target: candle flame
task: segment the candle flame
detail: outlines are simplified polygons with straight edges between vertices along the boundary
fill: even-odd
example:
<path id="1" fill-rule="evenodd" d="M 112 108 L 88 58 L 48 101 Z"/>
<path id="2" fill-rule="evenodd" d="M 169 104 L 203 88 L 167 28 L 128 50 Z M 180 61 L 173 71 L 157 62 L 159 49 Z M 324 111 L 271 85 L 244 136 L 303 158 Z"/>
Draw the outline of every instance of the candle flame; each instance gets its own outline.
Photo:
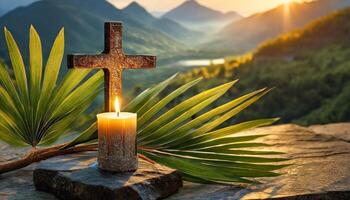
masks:
<path id="1" fill-rule="evenodd" d="M 119 116 L 120 110 L 120 106 L 119 99 L 117 96 L 114 103 L 115 109 L 115 110 Z"/>

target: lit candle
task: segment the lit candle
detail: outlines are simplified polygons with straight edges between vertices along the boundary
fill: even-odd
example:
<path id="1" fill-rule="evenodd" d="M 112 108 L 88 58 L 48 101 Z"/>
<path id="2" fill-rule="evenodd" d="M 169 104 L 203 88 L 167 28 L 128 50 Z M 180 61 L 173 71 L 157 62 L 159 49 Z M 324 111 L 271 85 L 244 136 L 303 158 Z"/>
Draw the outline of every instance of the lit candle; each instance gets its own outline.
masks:
<path id="1" fill-rule="evenodd" d="M 116 112 L 110 112 L 102 113 L 97 115 L 98 129 L 98 141 L 99 145 L 98 158 L 98 165 L 100 169 L 110 171 L 118 172 L 135 171 L 138 165 L 136 147 L 137 113 L 120 112 L 120 107 L 119 102 L 117 97 L 115 103 L 115 108 Z"/>

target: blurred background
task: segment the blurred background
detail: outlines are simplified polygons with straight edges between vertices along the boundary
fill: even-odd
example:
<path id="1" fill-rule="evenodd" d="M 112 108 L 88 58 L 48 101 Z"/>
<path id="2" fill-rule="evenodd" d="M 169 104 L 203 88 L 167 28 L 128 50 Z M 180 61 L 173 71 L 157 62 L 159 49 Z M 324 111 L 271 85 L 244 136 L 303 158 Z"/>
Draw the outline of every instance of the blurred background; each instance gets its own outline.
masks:
<path id="1" fill-rule="evenodd" d="M 266 117 L 281 117 L 280 123 L 296 123 L 304 125 L 346 121 L 350 121 L 350 7 L 350 0 L 316 0 L 312 1 L 292 0 L 172 0 L 37 0 L 0 0 L 0 27 L 6 26 L 13 34 L 21 49 L 25 61 L 28 61 L 28 42 L 29 28 L 32 23 L 41 36 L 45 59 L 54 39 L 61 27 L 65 27 L 65 53 L 95 53 L 103 51 L 103 25 L 105 21 L 122 21 L 124 25 L 123 47 L 125 52 L 131 54 L 153 54 L 158 56 L 157 70 L 125 70 L 123 78 L 124 93 L 126 101 L 139 93 L 144 89 L 178 72 L 179 76 L 174 86 L 185 83 L 198 77 L 204 77 L 203 81 L 183 97 L 190 96 L 206 88 L 237 79 L 241 79 L 217 105 L 254 90 L 265 87 L 274 87 L 270 94 L 238 116 L 234 121 Z M 0 59 L 9 65 L 9 60 L 3 34 L 0 34 Z M 68 70 L 64 59 L 61 75 Z M 103 101 L 101 96 L 96 105 L 101 105 Z"/>

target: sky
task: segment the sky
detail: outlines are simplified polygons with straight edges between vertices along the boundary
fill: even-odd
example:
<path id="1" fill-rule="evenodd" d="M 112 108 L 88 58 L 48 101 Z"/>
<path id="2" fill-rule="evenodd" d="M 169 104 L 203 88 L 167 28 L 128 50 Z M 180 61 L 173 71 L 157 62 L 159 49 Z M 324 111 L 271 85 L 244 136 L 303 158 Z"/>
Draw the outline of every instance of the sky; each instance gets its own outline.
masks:
<path id="1" fill-rule="evenodd" d="M 196 0 L 201 4 L 220 11 L 224 12 L 231 11 L 235 11 L 245 16 L 248 16 L 254 13 L 263 11 L 275 7 L 280 4 L 284 3 L 288 0 Z M 177 6 L 186 0 L 108 0 L 112 3 L 119 8 L 123 8 L 133 1 L 137 2 L 147 9 L 148 11 L 155 12 L 153 11 L 161 12 L 165 12 Z M 296 0 L 294 1 L 300 1 Z"/>

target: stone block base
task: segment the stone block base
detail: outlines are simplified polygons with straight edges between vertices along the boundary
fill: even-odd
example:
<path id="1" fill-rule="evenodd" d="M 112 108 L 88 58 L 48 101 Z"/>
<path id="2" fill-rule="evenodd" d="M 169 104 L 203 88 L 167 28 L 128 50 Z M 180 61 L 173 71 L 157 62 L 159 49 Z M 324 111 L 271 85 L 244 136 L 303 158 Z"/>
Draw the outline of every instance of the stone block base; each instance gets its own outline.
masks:
<path id="1" fill-rule="evenodd" d="M 96 163 L 81 169 L 64 169 L 60 163 L 44 163 L 35 169 L 33 175 L 34 183 L 37 190 L 48 192 L 53 194 L 60 199 L 93 200 L 99 199 L 100 200 L 106 199 L 111 200 L 119 200 L 126 199 L 130 200 L 137 199 L 162 199 L 176 193 L 182 185 L 181 175 L 175 170 L 156 164 L 152 164 L 143 160 L 139 160 L 139 166 L 138 170 L 134 172 L 118 173 L 114 173 L 103 171 L 98 168 Z M 53 165 L 57 165 L 56 169 Z"/>

